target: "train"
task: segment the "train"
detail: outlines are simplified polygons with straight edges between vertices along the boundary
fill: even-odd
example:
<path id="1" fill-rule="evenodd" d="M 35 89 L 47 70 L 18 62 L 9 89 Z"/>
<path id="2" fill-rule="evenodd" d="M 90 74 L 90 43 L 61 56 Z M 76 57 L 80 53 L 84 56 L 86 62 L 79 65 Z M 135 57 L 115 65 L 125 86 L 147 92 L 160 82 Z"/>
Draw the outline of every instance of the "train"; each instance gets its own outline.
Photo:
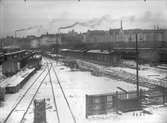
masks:
<path id="1" fill-rule="evenodd" d="M 6 76 L 11 76 L 18 72 L 20 70 L 28 65 L 29 67 L 31 66 L 36 68 L 36 67 L 40 68 L 42 56 L 41 55 L 37 55 L 37 53 L 33 51 L 24 50 L 20 50 L 18 51 L 7 53 L 6 53 L 2 56 L 4 60 L 3 59 L 2 66 L 2 73 Z"/>
<path id="2" fill-rule="evenodd" d="M 34 55 L 26 60 L 26 61 L 28 68 L 36 68 L 38 70 L 41 68 L 42 64 L 42 56 L 38 54 L 36 54 Z"/>
<path id="3" fill-rule="evenodd" d="M 42 56 L 39 54 L 33 54 L 31 57 L 27 58 L 25 59 L 27 60 L 23 60 L 24 64 L 26 64 L 24 68 L 22 69 L 26 69 L 29 68 L 27 69 L 32 70 L 34 71 L 29 74 L 31 75 L 26 75 L 26 79 L 25 77 L 20 83 L 21 85 L 15 87 L 16 86 L 9 88 L 11 89 L 7 88 L 7 86 L 8 85 L 7 81 L 3 80 L 5 81 L 0 82 L 0 101 L 3 101 L 6 93 L 8 91 L 12 92 L 16 92 L 17 89 L 18 91 L 18 87 L 21 88 L 19 87 L 24 85 L 22 84 L 26 84 L 25 83 L 35 72 L 35 71 L 40 69 L 42 65 Z M 15 68 L 19 65 L 16 64 L 15 66 L 17 66 L 12 68 L 13 69 L 9 69 L 7 70 L 11 70 L 13 71 L 14 69 L 17 70 L 19 69 Z M 14 77 L 14 76 L 15 75 L 11 76 Z"/>

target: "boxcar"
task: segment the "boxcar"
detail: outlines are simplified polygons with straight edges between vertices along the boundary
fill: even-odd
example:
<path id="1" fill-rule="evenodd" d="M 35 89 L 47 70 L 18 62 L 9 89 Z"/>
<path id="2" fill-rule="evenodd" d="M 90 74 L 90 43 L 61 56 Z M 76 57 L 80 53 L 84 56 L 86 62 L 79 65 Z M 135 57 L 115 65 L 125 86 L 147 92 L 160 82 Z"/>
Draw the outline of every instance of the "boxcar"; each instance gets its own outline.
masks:
<path id="1" fill-rule="evenodd" d="M 2 64 L 2 73 L 7 76 L 10 76 L 16 73 L 20 70 L 20 63 L 18 61 L 14 60 L 6 60 L 8 61 L 4 61 Z"/>

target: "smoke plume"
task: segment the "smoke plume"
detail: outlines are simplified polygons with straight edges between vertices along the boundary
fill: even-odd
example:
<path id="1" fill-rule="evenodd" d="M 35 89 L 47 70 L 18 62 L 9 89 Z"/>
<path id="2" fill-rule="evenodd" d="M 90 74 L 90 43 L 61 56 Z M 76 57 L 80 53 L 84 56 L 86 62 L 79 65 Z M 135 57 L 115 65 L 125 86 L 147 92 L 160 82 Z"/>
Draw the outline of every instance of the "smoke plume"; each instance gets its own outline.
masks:
<path id="1" fill-rule="evenodd" d="M 102 23 L 105 24 L 107 23 L 110 24 L 115 20 L 111 19 L 109 15 L 105 15 L 105 16 L 100 17 L 102 18 L 97 18 L 84 22 L 76 22 L 71 25 L 67 26 L 59 27 L 58 30 L 72 28 L 78 25 L 84 27 L 90 28 L 94 28 L 101 25 Z"/>
<path id="2" fill-rule="evenodd" d="M 30 30 L 36 28 L 40 28 L 42 26 L 32 26 L 30 27 L 17 30 L 16 31 L 16 32 L 21 31 L 25 31 Z"/>

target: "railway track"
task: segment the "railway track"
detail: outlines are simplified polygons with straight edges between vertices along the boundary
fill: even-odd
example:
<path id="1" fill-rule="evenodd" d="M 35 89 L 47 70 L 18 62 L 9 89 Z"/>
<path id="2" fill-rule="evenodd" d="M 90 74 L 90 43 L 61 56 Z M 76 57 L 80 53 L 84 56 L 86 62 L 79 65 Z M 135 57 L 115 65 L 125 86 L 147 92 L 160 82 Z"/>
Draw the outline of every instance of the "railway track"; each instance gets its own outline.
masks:
<path id="1" fill-rule="evenodd" d="M 37 77 L 29 87 L 24 93 L 21 97 L 16 103 L 8 114 L 4 121 L 2 122 L 5 123 L 9 123 L 13 122 L 12 119 L 12 118 L 16 118 L 19 116 L 17 115 L 22 115 L 21 118 L 17 119 L 17 123 L 23 123 L 26 113 L 27 115 L 28 110 L 30 107 L 34 99 L 37 94 L 37 93 L 47 76 L 48 75 L 51 68 L 52 67 L 50 67 L 48 72 L 43 76 L 42 76 L 47 68 L 46 66 L 41 73 Z M 23 109 L 22 108 L 24 107 L 24 109 L 22 110 L 19 109 Z M 21 112 L 18 112 L 19 111 Z"/>
<path id="2" fill-rule="evenodd" d="M 73 122 L 70 123 L 76 123 L 76 120 L 66 96 L 63 88 L 61 84 L 55 69 L 54 67 L 56 67 L 53 65 L 57 65 L 57 62 L 54 62 L 48 59 L 44 58 L 45 63 L 44 64 L 45 67 L 41 72 L 35 79 L 32 83 L 25 91 L 21 96 L 17 102 L 12 106 L 12 108 L 3 121 L 3 123 L 24 123 L 25 121 L 25 117 L 29 110 L 34 100 L 38 93 L 40 88 L 45 81 L 46 77 L 48 76 L 51 87 L 51 91 L 53 99 L 53 104 L 55 108 L 56 112 L 57 123 L 62 123 L 64 117 L 60 116 L 59 112 L 64 115 L 64 109 L 63 111 L 61 109 L 63 105 L 61 104 L 62 100 L 65 100 L 63 104 L 67 106 L 64 106 L 64 108 L 65 108 L 67 112 L 66 112 L 65 116 L 66 115 L 70 116 L 69 120 Z M 61 99 L 58 99 L 58 103 L 57 104 L 56 94 L 58 94 L 58 96 L 61 92 Z M 56 83 L 54 83 L 54 80 L 56 80 Z M 59 109 L 58 107 L 57 105 L 59 105 Z M 70 113 L 66 113 L 68 112 L 70 112 Z M 52 75 L 51 73 L 52 70 Z"/>
<path id="3" fill-rule="evenodd" d="M 68 100 L 63 88 L 61 84 L 57 73 L 55 69 L 55 66 L 54 65 L 58 63 L 56 62 L 54 62 L 45 58 L 46 62 L 49 64 L 51 64 L 51 67 L 56 78 L 58 85 L 61 91 L 61 93 L 65 101 L 70 112 L 71 118 L 72 116 L 73 123 L 76 123 L 76 119 L 73 113 Z M 52 87 L 52 91 L 54 99 L 54 104 L 57 110 L 57 117 L 59 118 L 58 121 L 60 123 L 60 117 L 58 112 L 57 103 L 55 97 L 55 91 L 53 90 L 59 90 L 55 88 L 59 88 L 58 87 L 54 87 L 54 86 L 51 75 L 50 76 L 49 74 L 50 79 L 50 83 Z M 50 74 L 50 72 L 48 73 Z"/>
<path id="4" fill-rule="evenodd" d="M 53 98 L 54 102 L 54 105 L 56 110 L 56 114 L 58 122 L 59 123 L 60 123 L 60 117 L 58 111 L 57 105 L 56 98 L 54 90 L 53 83 L 51 76 L 50 70 L 49 69 L 49 65 L 46 66 L 48 66 L 48 70 L 50 82 L 52 93 Z M 52 63 L 51 66 L 52 68 Z"/>

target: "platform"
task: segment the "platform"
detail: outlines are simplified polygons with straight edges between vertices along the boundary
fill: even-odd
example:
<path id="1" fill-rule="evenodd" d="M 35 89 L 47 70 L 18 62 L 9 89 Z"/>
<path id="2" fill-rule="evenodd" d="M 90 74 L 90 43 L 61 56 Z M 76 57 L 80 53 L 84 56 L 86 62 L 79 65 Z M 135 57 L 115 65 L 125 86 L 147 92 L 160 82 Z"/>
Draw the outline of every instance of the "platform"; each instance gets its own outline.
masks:
<path id="1" fill-rule="evenodd" d="M 34 73 L 35 72 L 35 68 L 29 69 L 28 68 L 23 71 L 21 71 L 17 74 L 13 76 L 9 79 L 8 78 L 7 83 L 8 83 L 6 89 L 6 93 L 15 93 L 16 92 L 23 87 L 23 86 L 27 81 Z"/>

